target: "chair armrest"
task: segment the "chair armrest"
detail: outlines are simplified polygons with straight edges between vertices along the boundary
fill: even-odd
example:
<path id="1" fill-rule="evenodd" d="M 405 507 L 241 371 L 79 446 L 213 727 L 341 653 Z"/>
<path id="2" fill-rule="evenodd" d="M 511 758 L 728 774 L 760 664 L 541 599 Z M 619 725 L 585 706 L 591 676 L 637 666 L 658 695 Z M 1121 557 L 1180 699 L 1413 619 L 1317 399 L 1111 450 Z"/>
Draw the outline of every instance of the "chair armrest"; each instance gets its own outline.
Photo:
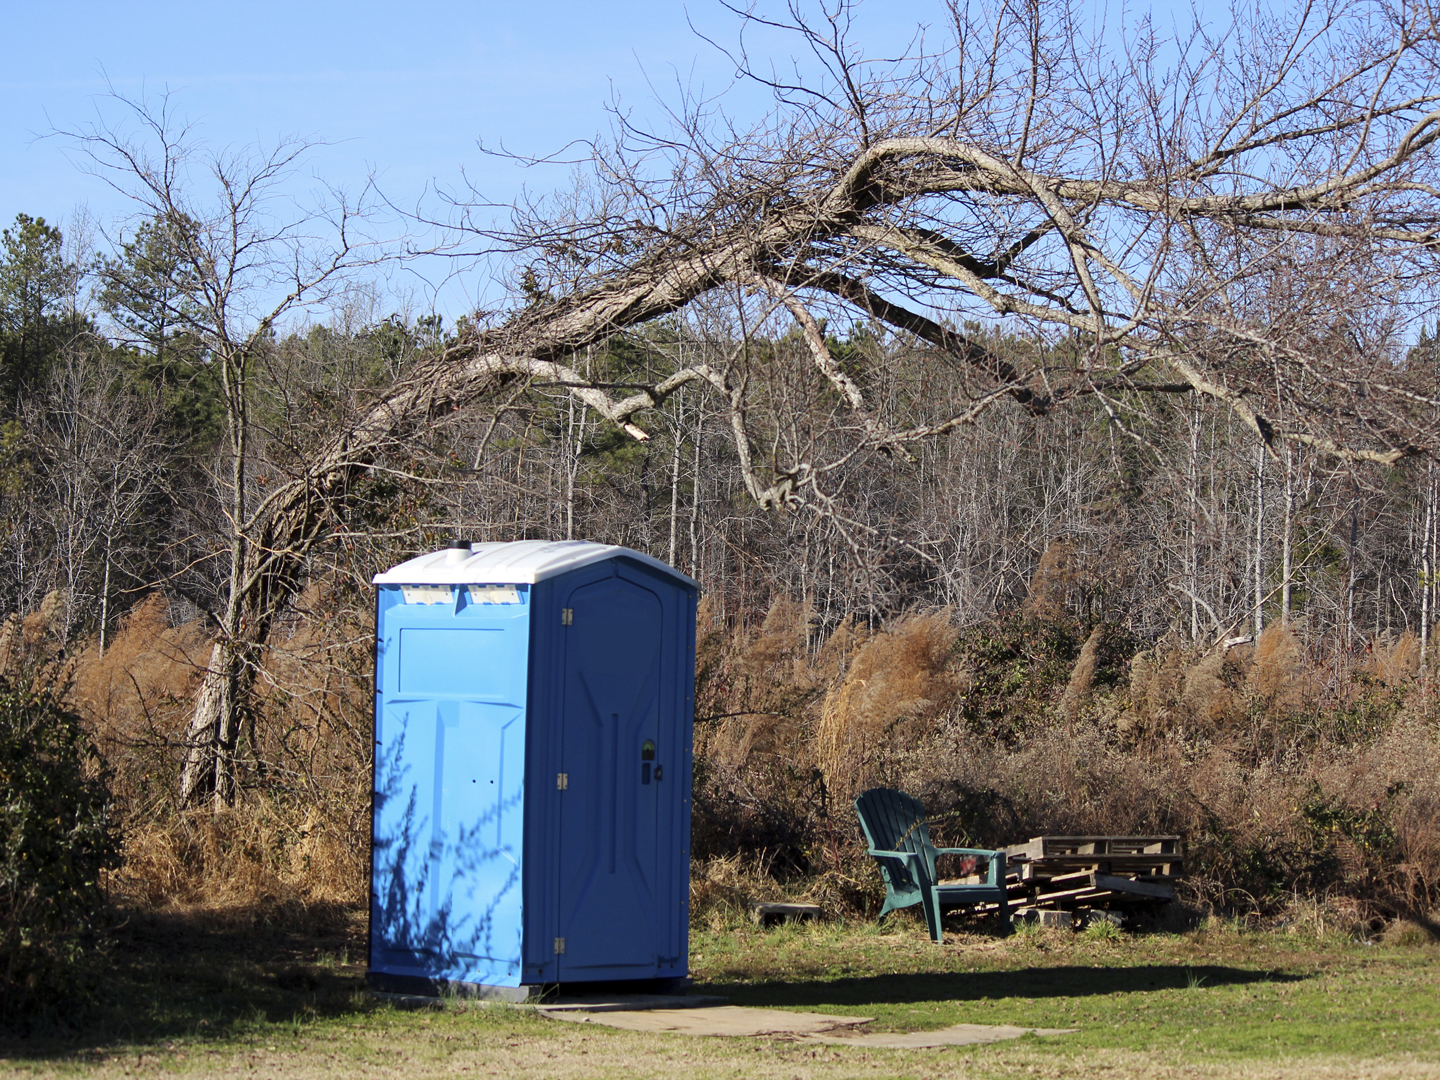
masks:
<path id="1" fill-rule="evenodd" d="M 895 858 L 903 861 L 918 886 L 923 890 L 932 888 L 934 876 L 931 871 L 929 862 L 918 852 L 911 851 L 878 849 L 870 848 L 867 852 L 870 856 L 882 858 Z"/>
<path id="2" fill-rule="evenodd" d="M 868 855 L 876 857 L 885 857 L 896 858 L 904 860 L 910 860 L 918 857 L 918 853 L 911 851 L 895 851 L 871 848 L 866 851 Z"/>
<path id="3" fill-rule="evenodd" d="M 981 856 L 991 858 L 1005 854 L 1004 851 L 992 849 L 960 848 L 935 848 L 936 854 L 952 854 Z"/>

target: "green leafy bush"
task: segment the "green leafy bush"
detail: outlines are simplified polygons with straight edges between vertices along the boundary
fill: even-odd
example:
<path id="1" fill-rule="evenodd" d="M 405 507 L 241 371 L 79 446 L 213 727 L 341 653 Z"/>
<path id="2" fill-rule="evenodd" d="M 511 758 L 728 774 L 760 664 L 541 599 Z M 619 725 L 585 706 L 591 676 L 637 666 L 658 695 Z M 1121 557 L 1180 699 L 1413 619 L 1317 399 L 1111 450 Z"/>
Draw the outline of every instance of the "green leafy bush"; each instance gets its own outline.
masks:
<path id="1" fill-rule="evenodd" d="M 103 763 L 82 729 L 79 717 L 66 708 L 52 683 L 0 676 L 0 1022 L 44 1015 L 70 1016 L 83 988 L 79 976 L 86 955 L 97 945 L 105 899 L 100 880 L 103 869 L 119 864 L 120 839 L 111 815 L 111 799 Z"/>

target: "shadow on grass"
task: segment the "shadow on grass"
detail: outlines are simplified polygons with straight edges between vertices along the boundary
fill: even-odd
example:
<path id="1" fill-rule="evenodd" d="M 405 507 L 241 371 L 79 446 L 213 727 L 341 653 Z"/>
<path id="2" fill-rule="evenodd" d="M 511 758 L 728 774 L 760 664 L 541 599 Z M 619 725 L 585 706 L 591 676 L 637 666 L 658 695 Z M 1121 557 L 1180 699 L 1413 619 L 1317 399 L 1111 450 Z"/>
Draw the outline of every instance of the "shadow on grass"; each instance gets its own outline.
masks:
<path id="1" fill-rule="evenodd" d="M 361 1013 L 375 1007 L 364 993 L 365 946 L 363 913 L 343 905 L 307 907 L 303 912 L 266 909 L 187 913 L 127 913 L 112 943 L 91 973 L 92 997 L 67 1015 L 46 1017 L 17 1030 L 0 1030 L 0 1058 L 37 1060 L 92 1057 L 116 1048 L 163 1044 L 176 1040 L 230 1039 L 267 1024 Z"/>
<path id="2" fill-rule="evenodd" d="M 808 981 L 739 983 L 713 982 L 704 985 L 703 991 L 728 995 L 733 1004 L 756 1006 L 859 1006 L 936 1001 L 966 1001 L 1017 998 L 1037 999 L 1139 993 L 1168 989 L 1185 989 L 1199 983 L 1207 987 L 1255 983 L 1295 982 L 1306 976 L 1211 965 L 1153 965 L 1132 967 L 1042 967 L 983 972 L 891 974 Z"/>

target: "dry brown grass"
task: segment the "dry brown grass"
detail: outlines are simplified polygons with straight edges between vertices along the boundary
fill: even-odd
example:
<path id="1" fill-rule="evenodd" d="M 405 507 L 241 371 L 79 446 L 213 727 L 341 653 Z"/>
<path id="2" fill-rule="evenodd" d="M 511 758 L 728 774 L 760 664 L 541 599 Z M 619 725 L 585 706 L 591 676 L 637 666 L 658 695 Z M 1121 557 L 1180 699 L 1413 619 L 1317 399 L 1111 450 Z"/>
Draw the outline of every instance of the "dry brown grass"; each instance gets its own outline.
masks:
<path id="1" fill-rule="evenodd" d="M 881 774 L 890 745 L 905 741 L 899 728 L 929 726 L 952 705 L 959 683 L 952 661 L 958 634 L 946 611 L 929 614 L 908 616 L 875 637 L 857 652 L 843 677 L 825 697 L 817 737 L 817 755 L 833 797 L 848 800 L 870 785 Z"/>
<path id="2" fill-rule="evenodd" d="M 1261 635 L 1255 647 L 1249 673 L 1251 691 L 1266 712 L 1296 712 L 1305 708 L 1313 699 L 1313 677 L 1306 663 L 1301 643 L 1291 627 L 1283 623 L 1272 623 Z"/>
<path id="3" fill-rule="evenodd" d="M 1043 553 L 1029 584 L 1022 610 L 1027 616 L 1047 620 L 1062 618 L 1077 606 L 1080 595 L 1095 582 L 1085 554 L 1067 540 L 1051 541 Z"/>
<path id="4" fill-rule="evenodd" d="M 171 627 L 169 602 L 157 592 L 139 603 L 122 620 L 102 657 L 95 641 L 78 651 L 71 664 L 71 697 L 115 771 L 115 790 L 131 819 L 145 816 L 151 807 L 165 802 L 177 776 L 178 754 L 191 703 L 212 646 L 210 637 L 199 622 Z"/>
<path id="5" fill-rule="evenodd" d="M 1419 671 L 1418 642 L 1403 635 L 1354 658 L 1336 655 L 1290 626 L 1273 625 L 1253 647 L 1196 651 L 1171 638 L 1122 656 L 1105 627 L 1045 629 L 1034 621 L 960 631 L 945 612 L 910 614 L 875 632 L 852 617 L 823 633 L 806 604 L 778 595 L 756 622 L 727 625 L 702 603 L 699 630 L 694 843 L 697 915 L 727 919 L 753 899 L 814 898 L 835 912 L 874 910 L 880 879 L 863 853 L 849 800 L 865 786 L 887 783 L 924 799 L 938 837 L 950 843 L 1002 844 L 1044 833 L 1176 832 L 1190 839 L 1193 901 L 1276 916 L 1307 896 L 1360 923 L 1428 912 L 1440 902 L 1440 704 Z M 335 905 L 364 904 L 368 832 L 370 627 L 368 608 L 316 584 L 273 636 L 258 678 L 255 721 L 245 732 L 242 799 L 226 814 L 180 810 L 174 803 L 186 721 L 212 639 L 200 623 L 172 626 L 167 601 L 153 596 L 129 612 L 102 657 L 93 643 L 70 652 L 71 696 L 111 763 L 127 836 L 128 866 L 111 882 L 118 896 L 142 907 L 304 913 Z M 29 663 L 57 646 L 33 620 L 0 623 L 0 652 Z M 1058 551 L 1031 593 L 1072 589 L 1078 570 Z M 996 708 L 1028 710 L 1003 738 L 987 717 L 985 694 L 1008 695 Z M 977 651 L 967 641 L 1021 633 L 1017 646 Z M 981 656 L 1003 656 L 1013 670 L 986 673 L 975 666 Z M 1060 661 L 1034 653 L 1065 648 Z"/>
<path id="6" fill-rule="evenodd" d="M 1368 662 L 1363 668 L 1389 686 L 1401 685 L 1418 674 L 1420 658 L 1420 641 L 1413 632 L 1406 631 L 1392 642 L 1381 642 L 1374 646 Z"/>
<path id="7" fill-rule="evenodd" d="M 363 873 L 368 861 L 313 817 L 301 822 L 284 805 L 254 797 L 234 809 L 218 813 L 210 809 L 182 812 L 139 823 L 126 833 L 126 863 L 112 883 L 122 900 L 143 910 L 179 912 L 241 923 L 259 921 L 301 926 L 332 919 L 338 909 L 355 907 L 363 900 Z"/>
<path id="8" fill-rule="evenodd" d="M 1104 637 L 1104 627 L 1098 624 L 1086 639 L 1059 704 L 1058 711 L 1065 720 L 1073 722 L 1090 702 L 1098 661 L 1099 648 Z"/>
<path id="9" fill-rule="evenodd" d="M 717 932 L 748 918 L 751 905 L 760 902 L 782 901 L 790 898 L 772 873 L 771 861 L 762 855 L 736 853 L 692 861 L 690 884 L 691 919 L 694 924 Z"/>
<path id="10" fill-rule="evenodd" d="M 974 654 L 943 613 L 906 617 L 868 638 L 846 623 L 823 645 L 808 635 L 808 660 L 798 654 L 802 611 L 774 605 L 762 629 L 711 641 L 733 670 L 761 677 L 772 716 L 729 719 L 698 738 L 697 849 L 711 856 L 746 850 L 770 852 L 772 870 L 795 896 L 812 880 L 830 902 L 864 911 L 879 900 L 879 877 L 861 855 L 849 799 L 878 782 L 910 791 L 926 802 L 934 830 L 949 843 L 1003 844 L 1043 833 L 1179 833 L 1190 839 L 1191 899 L 1223 909 L 1281 916 L 1295 897 L 1313 896 L 1330 905 L 1331 917 L 1361 927 L 1432 907 L 1440 897 L 1440 708 L 1418 677 L 1418 650 L 1403 638 L 1353 659 L 1326 653 L 1326 643 L 1307 643 L 1294 626 L 1273 625 L 1254 646 L 1197 651 L 1168 638 L 1130 657 L 1128 678 L 1099 680 L 1105 636 L 1093 626 L 1068 664 L 1056 666 L 1019 650 L 1003 651 L 1015 674 L 986 679 L 966 666 Z M 981 695 L 999 688 L 1029 705 L 1018 737 L 1003 739 L 966 717 L 987 715 Z M 716 713 L 745 707 L 734 679 L 727 699 L 719 682 L 710 683 Z M 1068 582 L 1067 562 L 1057 554 L 1051 575 Z M 1027 630 L 1026 649 L 1050 637 Z"/>
<path id="11" fill-rule="evenodd" d="M 59 670 L 69 685 L 69 697 L 108 762 L 125 834 L 126 864 L 109 879 L 116 900 L 146 910 L 208 912 L 223 919 L 312 920 L 341 906 L 363 904 L 368 863 L 369 699 L 370 636 L 363 611 L 348 607 L 328 589 L 317 584 L 301 597 L 294 614 L 272 638 L 256 683 L 255 716 L 244 732 L 242 788 L 238 804 L 223 813 L 179 808 L 175 801 L 192 701 L 214 642 L 201 621 L 171 626 L 169 601 L 155 593 L 125 615 L 102 656 L 95 641 L 73 650 Z M 10 619 L 0 631 L 0 642 L 14 663 L 56 662 L 56 643 L 36 621 L 43 611 L 21 623 Z"/>
<path id="12" fill-rule="evenodd" d="M 1386 928 L 1382 939 L 1385 946 L 1400 948 L 1420 948 L 1431 949 L 1440 948 L 1440 927 L 1433 913 L 1422 922 L 1409 919 L 1399 919 Z"/>
<path id="13" fill-rule="evenodd" d="M 1183 650 L 1162 641 L 1152 649 L 1139 651 L 1132 659 L 1128 699 L 1120 720 L 1122 732 L 1133 739 L 1163 735 L 1181 718 L 1180 704 L 1186 692 L 1187 674 L 1186 655 Z"/>

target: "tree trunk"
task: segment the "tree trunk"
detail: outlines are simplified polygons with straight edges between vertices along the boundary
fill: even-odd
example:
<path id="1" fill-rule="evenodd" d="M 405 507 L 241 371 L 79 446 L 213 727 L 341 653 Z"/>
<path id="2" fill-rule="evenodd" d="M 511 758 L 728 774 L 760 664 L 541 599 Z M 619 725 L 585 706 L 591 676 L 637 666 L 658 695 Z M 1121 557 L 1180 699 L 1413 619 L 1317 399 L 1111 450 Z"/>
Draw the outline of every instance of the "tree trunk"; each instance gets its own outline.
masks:
<path id="1" fill-rule="evenodd" d="M 1352 482 L 1351 516 L 1348 551 L 1348 570 L 1346 596 L 1346 650 L 1353 650 L 1355 629 L 1355 607 L 1357 584 L 1356 548 L 1358 537 L 1358 506 L 1359 502 L 1358 483 Z"/>
<path id="2" fill-rule="evenodd" d="M 1434 602 L 1436 591 L 1436 497 L 1437 493 L 1434 463 L 1427 463 L 1425 478 L 1425 505 L 1424 520 L 1421 532 L 1420 649 L 1420 661 L 1422 676 L 1422 684 L 1428 693 L 1428 666 L 1431 625 L 1435 617 Z"/>
<path id="3" fill-rule="evenodd" d="M 344 496 L 341 474 L 333 473 L 324 478 L 329 485 L 304 488 L 292 483 L 282 499 L 267 501 L 253 520 L 257 522 L 253 541 L 242 535 L 235 537 L 226 610 L 201 683 L 186 738 L 187 753 L 180 784 L 181 802 L 194 804 L 210 795 L 217 809 L 233 804 L 239 793 L 238 743 L 265 640 L 279 610 L 298 590 L 304 574 L 304 558 L 323 535 L 329 501 Z"/>
<path id="4" fill-rule="evenodd" d="M 1284 511 L 1281 562 L 1282 583 L 1281 588 L 1281 623 L 1290 623 L 1292 614 L 1293 541 L 1295 500 L 1296 500 L 1293 451 L 1288 445 L 1285 450 L 1284 469 Z"/>
<path id="5" fill-rule="evenodd" d="M 677 399 L 677 404 L 672 452 L 670 483 L 670 507 L 667 563 L 672 567 L 676 565 L 678 531 L 679 493 L 683 445 L 683 416 L 683 393 Z"/>
<path id="6" fill-rule="evenodd" d="M 1262 633 L 1264 625 L 1263 610 L 1264 596 L 1263 575 L 1263 544 L 1264 490 L 1263 486 L 1265 457 L 1265 448 L 1262 443 L 1257 450 L 1255 489 L 1254 547 L 1253 562 L 1254 613 L 1253 617 L 1255 638 L 1257 643 Z"/>
<path id="7" fill-rule="evenodd" d="M 1200 640 L 1199 600 L 1200 591 L 1199 568 L 1199 551 L 1201 520 L 1199 501 L 1199 433 L 1201 420 L 1193 406 L 1186 412 L 1189 428 L 1188 495 L 1188 524 L 1187 549 L 1185 553 L 1189 600 L 1189 635 L 1192 645 Z"/>
<path id="8" fill-rule="evenodd" d="M 234 804 L 240 790 L 237 763 L 238 742 L 257 669 L 258 657 L 270 620 L 246 594 L 244 544 L 236 544 L 241 552 L 231 576 L 230 595 L 219 638 L 214 645 L 196 699 L 196 705 L 187 734 L 187 755 L 181 779 L 181 802 L 195 804 L 207 795 L 212 797 L 217 810 Z"/>

